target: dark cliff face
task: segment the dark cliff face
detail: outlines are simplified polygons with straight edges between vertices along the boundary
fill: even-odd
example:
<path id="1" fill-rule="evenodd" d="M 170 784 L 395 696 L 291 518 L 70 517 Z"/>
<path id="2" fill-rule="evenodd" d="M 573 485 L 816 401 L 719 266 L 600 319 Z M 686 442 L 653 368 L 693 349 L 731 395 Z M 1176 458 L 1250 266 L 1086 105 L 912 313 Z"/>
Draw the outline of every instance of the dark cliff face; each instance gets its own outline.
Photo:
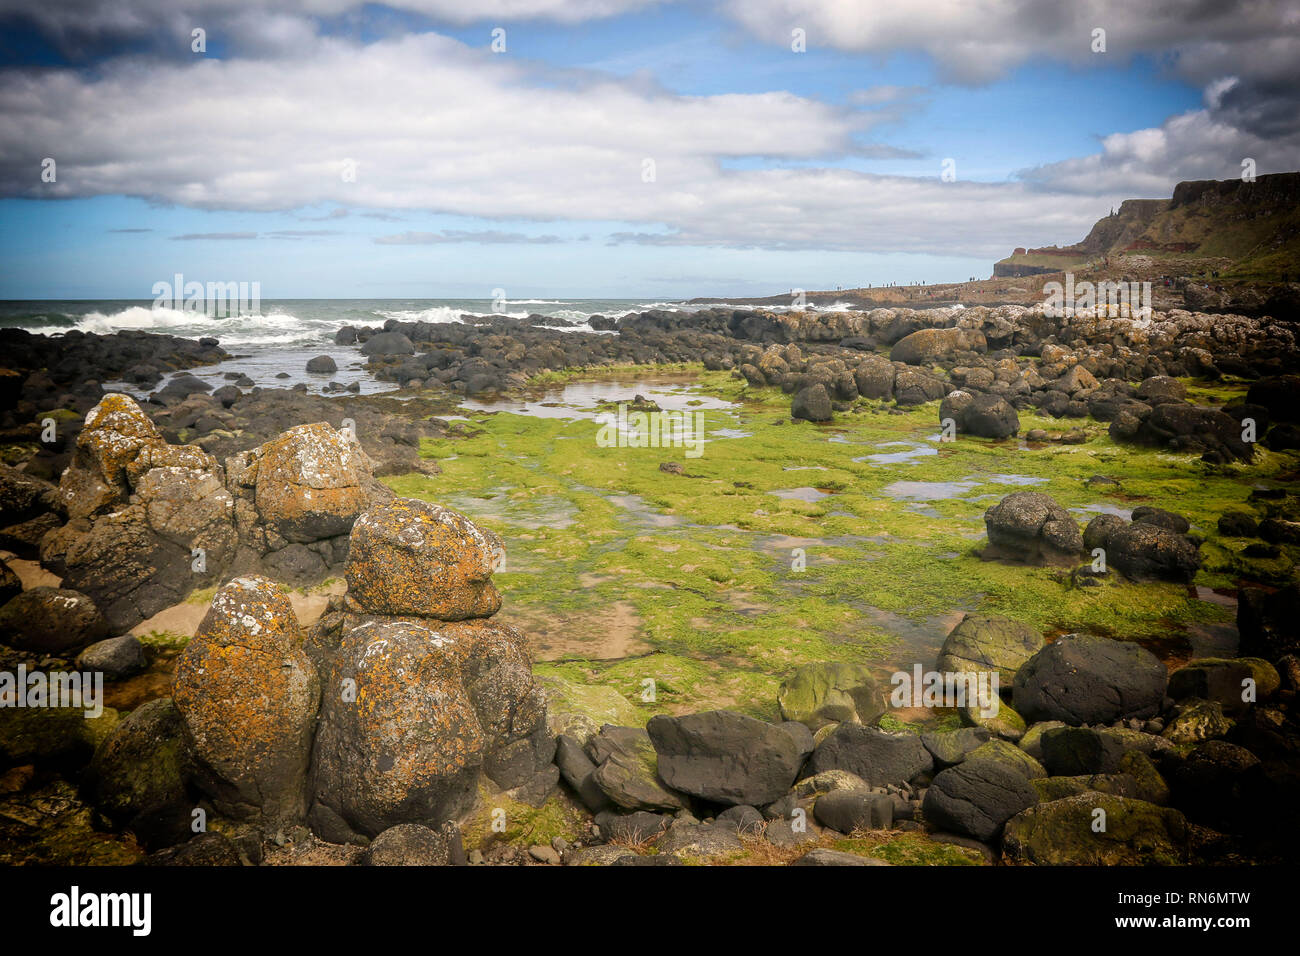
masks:
<path id="1" fill-rule="evenodd" d="M 1170 206 L 1171 210 L 1191 205 L 1213 206 L 1233 203 L 1248 207 L 1257 207 L 1264 213 L 1275 211 L 1280 207 L 1300 204 L 1300 172 L 1261 175 L 1253 182 L 1246 182 L 1239 179 L 1216 181 L 1189 181 L 1180 183 L 1175 187 Z"/>

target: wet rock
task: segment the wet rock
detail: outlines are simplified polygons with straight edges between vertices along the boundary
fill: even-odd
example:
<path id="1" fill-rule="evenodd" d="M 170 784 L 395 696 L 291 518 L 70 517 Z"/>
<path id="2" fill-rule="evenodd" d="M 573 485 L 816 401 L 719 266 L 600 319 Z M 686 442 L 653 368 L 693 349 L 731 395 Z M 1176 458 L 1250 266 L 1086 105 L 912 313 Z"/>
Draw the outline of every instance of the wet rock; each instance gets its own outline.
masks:
<path id="1" fill-rule="evenodd" d="M 102 672 L 107 680 L 116 680 L 129 676 L 142 670 L 148 665 L 143 646 L 138 638 L 133 635 L 124 635 L 94 643 L 85 648 L 76 658 L 75 666 L 78 670 Z"/>
<path id="2" fill-rule="evenodd" d="M 98 747 L 82 782 L 82 792 L 86 799 L 115 825 L 157 836 L 156 823 L 167 818 L 179 819 L 180 827 L 172 831 L 173 842 L 183 842 L 192 835 L 190 812 L 196 804 L 188 791 L 188 780 L 194 772 L 194 762 L 186 743 L 183 719 L 170 698 L 160 698 L 144 704 L 118 723 Z"/>
<path id="3" fill-rule="evenodd" d="M 1222 705 L 1217 702 L 1192 699 L 1181 704 L 1178 714 L 1164 730 L 1162 736 L 1176 745 L 1184 745 L 1227 736 L 1235 726 L 1234 721 L 1225 716 Z"/>
<path id="4" fill-rule="evenodd" d="M 830 397 L 825 387 L 819 383 L 805 388 L 796 393 L 791 408 L 791 417 L 816 422 L 831 421 L 833 414 Z"/>
<path id="5" fill-rule="evenodd" d="M 306 365 L 306 371 L 310 373 L 332 373 L 337 371 L 337 365 L 334 359 L 328 355 L 321 355 L 309 359 Z"/>
<path id="6" fill-rule="evenodd" d="M 410 339 L 405 335 L 399 332 L 382 332 L 367 339 L 361 347 L 361 353 L 366 356 L 377 357 L 389 357 L 415 354 L 415 349 Z"/>

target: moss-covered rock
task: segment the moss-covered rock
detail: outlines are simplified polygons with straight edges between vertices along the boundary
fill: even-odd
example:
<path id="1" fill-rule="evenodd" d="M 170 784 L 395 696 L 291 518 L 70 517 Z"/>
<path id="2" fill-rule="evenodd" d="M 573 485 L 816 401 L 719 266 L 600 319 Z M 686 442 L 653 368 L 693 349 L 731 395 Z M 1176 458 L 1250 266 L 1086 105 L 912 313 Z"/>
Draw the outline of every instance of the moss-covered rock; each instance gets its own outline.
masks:
<path id="1" fill-rule="evenodd" d="M 1188 830 L 1186 820 L 1180 812 L 1141 801 L 1093 791 L 1040 804 L 1024 811 L 1007 822 L 1003 835 L 1003 853 L 1007 862 L 1046 865 L 1168 865 L 1186 863 L 1188 856 Z"/>
<path id="2" fill-rule="evenodd" d="M 539 675 L 536 679 L 546 696 L 548 721 L 553 733 L 568 735 L 584 745 L 606 724 L 618 726 L 633 726 L 641 721 L 636 707 L 614 688 L 604 685 L 572 681 L 558 675 Z"/>
<path id="3" fill-rule="evenodd" d="M 802 666 L 782 684 L 778 699 L 783 719 L 803 723 L 815 732 L 828 724 L 846 721 L 868 724 L 884 712 L 883 696 L 867 666 L 840 662 L 817 662 Z"/>
<path id="4" fill-rule="evenodd" d="M 1022 738 L 1027 728 L 1025 720 L 1009 705 L 999 698 L 997 712 L 989 717 L 979 705 L 964 705 L 958 708 L 959 717 L 965 725 L 985 728 L 994 736 L 1015 742 Z"/>
<path id="5" fill-rule="evenodd" d="M 1198 699 L 1190 699 L 1183 702 L 1178 714 L 1163 731 L 1162 736 L 1175 745 L 1194 744 L 1201 741 L 1226 737 L 1235 725 L 1234 721 L 1225 716 L 1223 706 L 1217 701 L 1209 701 Z"/>
<path id="6" fill-rule="evenodd" d="M 1010 686 L 1018 669 L 1045 645 L 1044 638 L 1038 630 L 1026 624 L 1001 615 L 991 614 L 966 614 L 962 620 L 948 635 L 941 649 L 936 666 L 939 672 L 996 671 L 1002 686 Z"/>

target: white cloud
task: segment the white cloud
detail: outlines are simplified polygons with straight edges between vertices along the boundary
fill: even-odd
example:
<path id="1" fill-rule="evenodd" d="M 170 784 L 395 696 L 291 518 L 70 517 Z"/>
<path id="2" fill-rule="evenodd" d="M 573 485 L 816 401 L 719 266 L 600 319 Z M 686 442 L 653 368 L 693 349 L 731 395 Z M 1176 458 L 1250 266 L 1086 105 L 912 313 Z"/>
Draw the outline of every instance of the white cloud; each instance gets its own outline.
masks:
<path id="1" fill-rule="evenodd" d="M 786 93 L 681 96 L 575 70 L 548 72 L 428 33 L 361 46 L 330 39 L 315 40 L 311 54 L 283 60 L 111 61 L 88 73 L 66 70 L 0 74 L 0 194 L 36 197 L 68 197 L 117 194 L 210 209 L 295 210 L 326 203 L 386 213 L 417 210 L 518 221 L 574 220 L 637 224 L 638 231 L 676 241 L 716 245 L 1000 255 L 1013 245 L 1080 237 L 1115 197 L 1052 196 L 1024 183 L 995 185 L 877 176 L 811 165 L 856 150 L 854 138 L 871 116 Z M 722 161 L 744 155 L 803 161 L 794 169 L 725 169 Z M 58 162 L 57 183 L 42 183 L 39 164 L 48 155 Z M 343 176 L 349 161 L 355 164 L 355 182 Z"/>

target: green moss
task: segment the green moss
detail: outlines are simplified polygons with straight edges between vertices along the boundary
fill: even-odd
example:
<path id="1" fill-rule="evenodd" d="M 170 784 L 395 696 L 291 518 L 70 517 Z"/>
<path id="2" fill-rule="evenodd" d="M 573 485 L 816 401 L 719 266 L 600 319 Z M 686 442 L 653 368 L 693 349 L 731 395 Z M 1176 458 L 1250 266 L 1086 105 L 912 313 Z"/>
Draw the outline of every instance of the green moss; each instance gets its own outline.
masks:
<path id="1" fill-rule="evenodd" d="M 875 837 L 861 838 L 847 838 L 835 841 L 832 849 L 884 860 L 894 865 L 929 866 L 983 865 L 985 861 L 979 851 L 971 848 L 935 842 L 915 833 L 905 833 L 880 842 Z"/>
<path id="2" fill-rule="evenodd" d="M 1227 509 L 1246 509 L 1252 486 L 1294 470 L 1296 456 L 1261 450 L 1250 465 L 1210 466 L 1193 456 L 1111 442 L 1103 422 L 1068 422 L 1086 432 L 1085 444 L 1035 446 L 965 437 L 939 445 L 937 404 L 901 410 L 865 400 L 825 425 L 790 422 L 788 395 L 694 366 L 698 392 L 737 403 L 732 409 L 699 409 L 709 440 L 701 457 L 688 458 L 682 449 L 598 448 L 596 422 L 476 412 L 456 436 L 422 442 L 421 454 L 443 468 L 436 477 L 413 474 L 383 479 L 399 494 L 439 501 L 464 512 L 503 537 L 508 557 L 497 577 L 507 617 L 544 622 L 568 650 L 538 664 L 538 671 L 614 687 L 644 715 L 721 706 L 771 718 L 780 681 L 802 663 L 818 660 L 862 661 L 887 674 L 902 663 L 931 662 L 956 613 L 971 609 L 1006 614 L 1048 633 L 1084 630 L 1175 648 L 1192 627 L 1230 622 L 1232 611 L 1173 584 L 1134 584 L 1114 576 L 1098 588 L 1073 588 L 1065 571 L 981 561 L 985 509 L 1022 487 L 1048 493 L 1086 522 L 1103 508 L 1166 507 L 1186 515 L 1206 541 L 1197 585 L 1234 588 L 1240 579 L 1269 580 L 1290 573 L 1300 552 L 1289 547 L 1273 562 L 1242 558 L 1242 541 L 1217 536 L 1217 519 Z M 611 608 L 623 608 L 638 650 L 612 650 Z M 891 441 L 920 446 L 936 452 L 901 464 L 868 457 L 900 450 Z M 1241 383 L 1196 384 L 1198 399 L 1226 400 L 1242 390 Z M 1068 424 L 1025 411 L 1021 428 L 1061 432 Z M 773 493 L 796 488 L 817 488 L 830 495 L 810 502 Z M 1095 474 L 1117 479 L 1119 488 L 1093 489 L 1085 484 Z M 658 466 L 669 459 L 683 465 L 686 475 L 665 474 Z M 592 375 L 572 371 L 547 377 L 552 384 Z M 723 428 L 741 431 L 745 437 L 717 438 Z M 647 680 L 654 680 L 654 699 L 642 700 Z M 601 370 L 601 375 L 628 375 L 627 367 Z M 951 494 L 926 498 L 941 482 Z"/>

